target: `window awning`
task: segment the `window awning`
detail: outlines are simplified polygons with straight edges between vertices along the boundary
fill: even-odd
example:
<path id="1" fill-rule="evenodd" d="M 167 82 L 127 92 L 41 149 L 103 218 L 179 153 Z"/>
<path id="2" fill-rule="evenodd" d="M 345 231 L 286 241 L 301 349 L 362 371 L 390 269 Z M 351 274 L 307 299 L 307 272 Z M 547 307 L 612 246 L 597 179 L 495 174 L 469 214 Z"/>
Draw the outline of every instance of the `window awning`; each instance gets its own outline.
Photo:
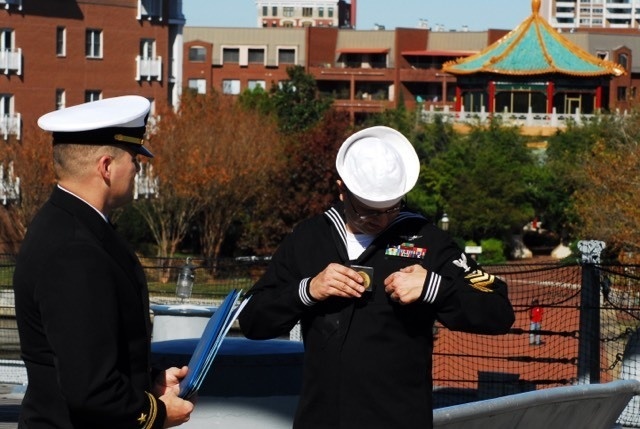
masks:
<path id="1" fill-rule="evenodd" d="M 402 54 L 404 56 L 431 56 L 454 57 L 464 57 L 472 55 L 478 53 L 478 51 L 449 50 L 414 50 L 412 51 L 403 51 Z"/>
<path id="2" fill-rule="evenodd" d="M 368 48 L 342 48 L 335 51 L 340 54 L 386 54 L 391 50 L 387 48 Z"/>

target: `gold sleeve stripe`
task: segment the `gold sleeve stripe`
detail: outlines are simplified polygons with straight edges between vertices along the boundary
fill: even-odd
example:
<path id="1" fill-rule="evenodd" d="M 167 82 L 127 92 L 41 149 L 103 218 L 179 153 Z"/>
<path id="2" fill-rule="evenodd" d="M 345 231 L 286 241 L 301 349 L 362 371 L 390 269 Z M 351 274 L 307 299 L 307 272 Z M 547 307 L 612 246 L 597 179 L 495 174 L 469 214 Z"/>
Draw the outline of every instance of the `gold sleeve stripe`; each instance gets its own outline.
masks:
<path id="1" fill-rule="evenodd" d="M 156 418 L 157 418 L 157 404 L 156 399 L 153 395 L 148 392 L 144 392 L 148 395 L 150 405 L 149 408 L 149 414 L 147 419 L 140 421 L 140 425 L 144 424 L 143 429 L 147 429 L 152 428 Z"/>
<path id="2" fill-rule="evenodd" d="M 484 272 L 480 270 L 476 270 L 469 274 L 465 277 L 470 283 L 470 285 L 480 291 L 489 293 L 494 291 L 488 287 L 493 284 L 495 280 L 495 276 Z"/>

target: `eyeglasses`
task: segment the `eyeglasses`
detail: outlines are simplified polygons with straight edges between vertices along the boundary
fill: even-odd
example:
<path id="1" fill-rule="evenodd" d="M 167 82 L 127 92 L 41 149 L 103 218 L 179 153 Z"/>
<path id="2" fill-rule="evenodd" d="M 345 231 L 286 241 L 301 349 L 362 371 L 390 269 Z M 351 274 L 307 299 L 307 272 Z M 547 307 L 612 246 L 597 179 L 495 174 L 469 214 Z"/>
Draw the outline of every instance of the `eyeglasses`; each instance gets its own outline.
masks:
<path id="1" fill-rule="evenodd" d="M 360 221 L 364 221 L 382 216 L 385 216 L 397 213 L 404 207 L 404 202 L 402 201 L 395 206 L 390 208 L 383 211 L 377 211 L 373 210 L 367 213 L 360 213 L 356 208 L 351 199 L 354 198 L 353 194 L 347 190 L 346 192 L 348 196 L 347 199 L 352 210 L 357 217 Z"/>

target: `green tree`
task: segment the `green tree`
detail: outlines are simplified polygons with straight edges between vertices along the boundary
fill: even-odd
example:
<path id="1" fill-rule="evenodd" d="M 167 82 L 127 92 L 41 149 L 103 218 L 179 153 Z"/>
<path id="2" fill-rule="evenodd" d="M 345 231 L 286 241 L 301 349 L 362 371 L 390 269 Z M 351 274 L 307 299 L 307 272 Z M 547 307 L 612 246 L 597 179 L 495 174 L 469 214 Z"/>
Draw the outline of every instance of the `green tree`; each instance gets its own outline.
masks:
<path id="1" fill-rule="evenodd" d="M 488 127 L 474 126 L 468 134 L 459 139 L 451 139 L 446 149 L 442 152 L 436 152 L 434 156 L 427 164 L 426 192 L 440 196 L 443 206 L 450 219 L 450 228 L 455 235 L 478 242 L 487 238 L 496 238 L 507 239 L 515 231 L 520 231 L 523 225 L 532 218 L 534 211 L 529 197 L 526 172 L 534 166 L 533 158 L 517 128 L 505 127 L 498 121 L 492 121 Z"/>
<path id="2" fill-rule="evenodd" d="M 322 97 L 318 90 L 316 82 L 313 76 L 305 72 L 302 66 L 292 66 L 287 69 L 289 80 L 281 82 L 280 86 L 272 86 L 271 91 L 271 97 L 278 120 L 280 130 L 285 134 L 296 134 L 314 126 L 323 119 L 325 112 L 332 106 L 332 100 L 327 97 Z"/>

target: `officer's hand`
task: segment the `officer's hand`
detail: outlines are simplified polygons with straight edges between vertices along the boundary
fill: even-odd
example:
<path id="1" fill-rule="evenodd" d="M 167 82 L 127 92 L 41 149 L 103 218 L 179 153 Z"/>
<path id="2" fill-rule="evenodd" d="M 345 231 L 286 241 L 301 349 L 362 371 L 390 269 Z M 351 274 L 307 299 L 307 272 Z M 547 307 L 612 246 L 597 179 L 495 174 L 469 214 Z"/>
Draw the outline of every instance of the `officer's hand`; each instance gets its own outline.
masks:
<path id="1" fill-rule="evenodd" d="M 393 273 L 384 280 L 385 290 L 390 296 L 392 300 L 404 304 L 408 304 L 417 301 L 422 293 L 427 274 L 427 270 L 420 265 L 416 264 L 401 269 L 401 270 Z"/>
<path id="2" fill-rule="evenodd" d="M 335 263 L 331 263 L 321 272 L 311 280 L 309 290 L 312 297 L 320 302 L 332 296 L 350 298 L 359 298 L 365 290 L 362 277 L 354 270 L 348 267 Z"/>
<path id="3" fill-rule="evenodd" d="M 172 367 L 160 373 L 154 381 L 153 392 L 154 396 L 159 397 L 171 390 L 173 390 L 177 396 L 179 393 L 179 382 L 187 375 L 188 369 L 187 365 L 182 367 L 183 368 Z"/>
<path id="4" fill-rule="evenodd" d="M 167 413 L 163 428 L 168 428 L 180 425 L 188 421 L 194 408 L 194 404 L 177 396 L 174 391 L 170 390 L 166 394 L 159 397 L 159 400 L 164 402 Z"/>

